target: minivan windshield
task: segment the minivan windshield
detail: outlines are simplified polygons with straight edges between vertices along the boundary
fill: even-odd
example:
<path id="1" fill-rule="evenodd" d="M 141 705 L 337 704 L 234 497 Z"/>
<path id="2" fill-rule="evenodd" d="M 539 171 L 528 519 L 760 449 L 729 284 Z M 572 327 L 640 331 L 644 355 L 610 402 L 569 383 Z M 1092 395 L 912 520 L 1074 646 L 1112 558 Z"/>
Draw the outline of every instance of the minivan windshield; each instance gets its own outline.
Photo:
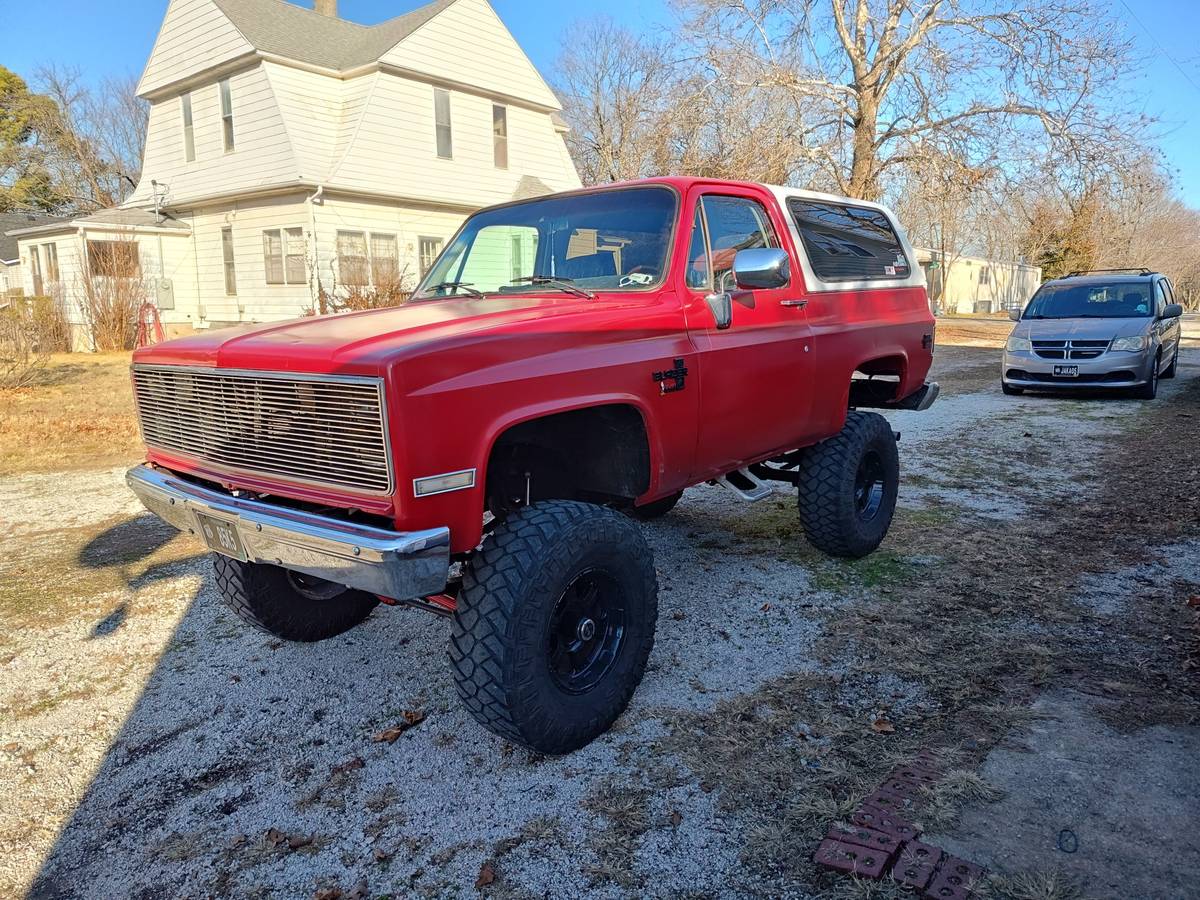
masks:
<path id="1" fill-rule="evenodd" d="M 1023 319 L 1116 318 L 1150 317 L 1153 307 L 1150 282 L 1084 283 L 1073 284 L 1069 282 L 1043 284 L 1030 301 L 1023 315 Z"/>
<path id="2" fill-rule="evenodd" d="M 422 280 L 414 299 L 426 299 L 456 295 L 469 296 L 497 293 L 557 292 L 587 298 L 594 291 L 624 291 L 650 288 L 663 281 L 676 214 L 676 194 L 662 185 L 548 197 L 486 210 L 471 217 Z"/>

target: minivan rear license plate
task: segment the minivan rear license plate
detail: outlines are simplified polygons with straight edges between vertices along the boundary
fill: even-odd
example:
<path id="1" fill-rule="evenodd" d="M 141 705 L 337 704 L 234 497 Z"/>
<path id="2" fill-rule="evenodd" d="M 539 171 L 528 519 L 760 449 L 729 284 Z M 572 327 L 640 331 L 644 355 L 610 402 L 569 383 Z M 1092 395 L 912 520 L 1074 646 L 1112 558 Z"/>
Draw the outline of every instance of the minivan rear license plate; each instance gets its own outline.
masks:
<path id="1" fill-rule="evenodd" d="M 1070 377 L 1078 377 L 1080 367 L 1072 365 L 1057 365 L 1053 367 L 1053 376 Z"/>
<path id="2" fill-rule="evenodd" d="M 210 550 L 242 561 L 247 561 L 247 555 L 240 536 L 236 527 L 233 523 L 203 514 L 195 513 L 199 525 L 202 538 Z"/>

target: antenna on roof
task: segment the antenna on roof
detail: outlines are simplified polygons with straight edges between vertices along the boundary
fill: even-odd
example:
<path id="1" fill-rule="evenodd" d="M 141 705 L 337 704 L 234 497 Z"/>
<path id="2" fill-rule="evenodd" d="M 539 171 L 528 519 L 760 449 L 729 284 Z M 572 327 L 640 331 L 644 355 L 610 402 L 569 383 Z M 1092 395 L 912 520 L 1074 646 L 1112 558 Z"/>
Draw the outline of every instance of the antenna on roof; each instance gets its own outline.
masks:
<path id="1" fill-rule="evenodd" d="M 169 188 L 169 186 L 161 183 L 154 179 L 151 181 L 154 200 L 154 210 L 156 222 L 160 224 L 163 222 L 164 218 L 161 213 L 161 204 L 164 199 Z M 163 189 L 162 193 L 158 192 L 160 187 Z"/>

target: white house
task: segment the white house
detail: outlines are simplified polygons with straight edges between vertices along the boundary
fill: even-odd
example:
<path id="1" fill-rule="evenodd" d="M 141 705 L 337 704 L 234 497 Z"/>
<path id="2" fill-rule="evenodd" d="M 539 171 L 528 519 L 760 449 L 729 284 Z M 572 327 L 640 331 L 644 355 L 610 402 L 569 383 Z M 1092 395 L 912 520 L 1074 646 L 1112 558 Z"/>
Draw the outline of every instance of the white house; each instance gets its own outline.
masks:
<path id="1" fill-rule="evenodd" d="M 316 11 L 281 0 L 171 0 L 137 92 L 151 103 L 142 180 L 124 207 L 60 223 L 17 230 L 21 257 L 42 263 L 52 254 L 57 284 L 68 298 L 79 298 L 77 284 L 118 255 L 129 255 L 152 290 L 167 334 L 296 316 L 319 307 L 323 293 L 400 282 L 411 288 L 467 214 L 485 205 L 580 186 L 566 148 L 559 102 L 486 0 L 438 0 L 377 25 L 365 26 L 337 17 L 336 0 L 316 0 Z M 26 265 L 25 292 L 36 292 Z"/>
<path id="2" fill-rule="evenodd" d="M 1024 263 L 1000 261 L 975 256 L 959 255 L 944 263 L 939 252 L 916 247 L 918 262 L 925 270 L 931 301 L 941 311 L 959 314 L 991 314 L 1014 308 L 1020 309 L 1029 300 L 1042 282 L 1042 268 Z"/>
<path id="3" fill-rule="evenodd" d="M 17 238 L 8 235 L 8 231 L 30 228 L 60 221 L 61 217 L 29 212 L 0 213 L 0 302 L 10 295 L 21 295 L 25 289 L 25 278 Z M 31 274 L 30 281 L 40 281 L 41 271 Z"/>

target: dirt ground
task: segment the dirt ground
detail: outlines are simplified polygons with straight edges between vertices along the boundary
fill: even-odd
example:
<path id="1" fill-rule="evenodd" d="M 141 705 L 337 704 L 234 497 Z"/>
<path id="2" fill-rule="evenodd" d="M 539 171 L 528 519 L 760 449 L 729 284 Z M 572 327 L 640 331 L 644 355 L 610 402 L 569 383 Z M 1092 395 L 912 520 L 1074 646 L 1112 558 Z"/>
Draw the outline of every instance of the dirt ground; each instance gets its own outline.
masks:
<path id="1" fill-rule="evenodd" d="M 996 346 L 1009 323 L 940 322 L 936 374 L 944 393 L 927 413 L 895 413 L 904 477 L 894 528 L 878 552 L 858 562 L 827 560 L 804 543 L 790 494 L 748 506 L 716 486 L 691 490 L 672 514 L 644 528 L 656 554 L 661 588 L 658 638 L 645 681 L 615 728 L 581 752 L 545 759 L 498 742 L 458 707 L 445 662 L 447 623 L 415 611 L 381 608 L 361 627 L 321 645 L 287 645 L 249 629 L 221 606 L 199 547 L 142 512 L 123 486 L 120 457 L 83 467 L 68 448 L 58 471 L 6 471 L 0 485 L 0 884 L 0 896 L 109 897 L 342 897 L 894 897 L 898 890 L 818 872 L 810 857 L 828 824 L 847 815 L 897 761 L 926 746 L 940 752 L 952 771 L 929 799 L 923 825 L 940 843 L 989 866 L 991 896 L 1053 900 L 1075 897 L 1191 897 L 1200 877 L 1195 766 L 1200 730 L 1200 347 L 1192 341 L 1154 403 L 1109 396 L 1000 395 Z M 372 739 L 410 710 L 426 717 L 391 744 Z M 1076 838 L 1074 853 L 1059 848 L 1064 828 Z"/>

